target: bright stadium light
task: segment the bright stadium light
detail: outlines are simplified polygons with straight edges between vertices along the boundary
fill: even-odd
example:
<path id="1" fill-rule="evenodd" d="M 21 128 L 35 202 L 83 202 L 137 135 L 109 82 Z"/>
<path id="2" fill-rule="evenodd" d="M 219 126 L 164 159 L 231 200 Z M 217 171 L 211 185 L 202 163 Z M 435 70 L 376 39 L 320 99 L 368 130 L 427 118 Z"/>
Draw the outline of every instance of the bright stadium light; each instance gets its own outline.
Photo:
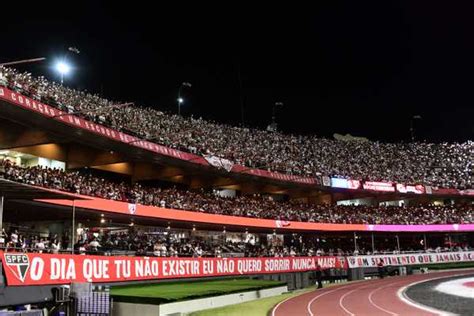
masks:
<path id="1" fill-rule="evenodd" d="M 191 88 L 192 86 L 192 84 L 188 82 L 182 82 L 178 90 L 178 96 L 177 100 L 178 104 L 178 115 L 181 115 L 181 105 L 184 101 L 184 100 L 181 96 L 181 91 L 183 87 Z"/>
<path id="2" fill-rule="evenodd" d="M 64 75 L 64 74 L 68 74 L 70 72 L 71 68 L 69 65 L 64 62 L 61 61 L 56 64 L 56 68 L 58 72 Z"/>
<path id="3" fill-rule="evenodd" d="M 72 69 L 70 65 L 63 61 L 58 61 L 55 66 L 56 71 L 60 74 L 61 78 L 61 86 L 63 83 L 64 75 L 66 75 L 70 73 L 71 69 Z"/>

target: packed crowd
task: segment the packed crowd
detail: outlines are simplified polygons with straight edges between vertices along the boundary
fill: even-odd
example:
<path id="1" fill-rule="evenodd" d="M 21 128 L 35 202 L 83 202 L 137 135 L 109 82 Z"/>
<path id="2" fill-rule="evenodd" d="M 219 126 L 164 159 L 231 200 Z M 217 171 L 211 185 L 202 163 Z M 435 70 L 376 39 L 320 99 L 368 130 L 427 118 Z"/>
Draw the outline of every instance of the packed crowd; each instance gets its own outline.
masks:
<path id="1" fill-rule="evenodd" d="M 124 255 L 166 257 L 283 257 L 306 256 L 340 256 L 407 253 L 424 251 L 424 252 L 472 251 L 473 244 L 465 242 L 452 243 L 447 241 L 437 240 L 430 241 L 430 246 L 426 248 L 415 240 L 403 240 L 399 250 L 393 240 L 377 237 L 376 248 L 372 249 L 369 238 L 365 240 L 359 239 L 356 249 L 350 235 L 345 238 L 334 238 L 289 234 L 284 238 L 267 239 L 266 235 L 240 234 L 240 239 L 228 238 L 223 234 L 218 238 L 211 238 L 212 234 L 206 234 L 206 237 L 193 235 L 190 231 L 186 235 L 181 231 L 172 231 L 167 229 L 165 233 L 144 227 L 139 228 L 133 227 L 126 229 L 99 231 L 95 229 L 81 228 L 74 243 L 74 253 L 79 254 Z M 47 253 L 56 253 L 71 252 L 69 237 L 67 233 L 60 235 L 49 233 L 47 237 L 40 234 L 32 234 L 28 231 L 20 231 L 13 227 L 8 232 L 3 228 L 0 249 L 11 251 Z"/>
<path id="2" fill-rule="evenodd" d="M 74 244 L 74 252 L 80 254 L 127 255 L 137 255 L 161 257 L 227 257 L 231 256 L 246 257 L 271 257 L 317 255 L 326 255 L 325 251 L 321 249 L 308 248 L 301 244 L 296 244 L 286 247 L 282 243 L 272 244 L 257 242 L 254 235 L 246 234 L 247 238 L 237 241 L 224 238 L 216 239 L 188 235 L 184 237 L 170 231 L 163 234 L 140 229 L 129 228 L 116 231 L 106 231 L 101 233 L 87 229 L 79 229 L 80 232 Z M 3 244 L 0 248 L 12 251 L 51 253 L 70 252 L 68 234 L 61 235 L 51 234 L 47 237 L 40 237 L 41 234 L 30 234 L 26 232 L 20 233 L 18 229 L 13 229 L 7 233 L 4 228 L 2 232 Z M 328 253 L 341 255 L 346 254 L 340 249 L 329 249 Z"/>
<path id="3" fill-rule="evenodd" d="M 397 207 L 391 206 L 369 206 L 365 205 L 355 206 L 317 204 L 292 201 L 278 201 L 267 195 L 242 195 L 234 197 L 223 197 L 212 191 L 194 191 L 171 188 L 164 189 L 146 186 L 136 183 L 132 185 L 123 182 L 119 183 L 96 177 L 92 173 L 70 172 L 37 166 L 33 167 L 20 167 L 8 160 L 2 160 L 0 164 L 0 173 L 7 179 L 23 183 L 108 199 L 175 209 L 238 216 L 296 221 L 329 223 L 400 224 L 417 224 L 474 223 L 474 210 L 472 205 L 446 205 L 442 206 L 426 205 Z"/>
<path id="4" fill-rule="evenodd" d="M 423 184 L 446 188 L 469 189 L 473 187 L 473 166 L 474 142 L 470 141 L 463 143 L 390 143 L 334 140 L 313 136 L 297 136 L 249 128 L 229 126 L 201 119 L 190 118 L 164 113 L 155 109 L 135 106 L 113 107 L 115 103 L 90 93 L 74 90 L 46 80 L 42 77 L 36 78 L 27 73 L 20 73 L 13 69 L 0 67 L 0 84 L 68 112 L 83 116 L 94 121 L 166 146 L 198 154 L 214 155 L 245 166 L 304 176 L 317 176 L 321 175 L 375 181 L 393 181 L 409 184 Z"/>

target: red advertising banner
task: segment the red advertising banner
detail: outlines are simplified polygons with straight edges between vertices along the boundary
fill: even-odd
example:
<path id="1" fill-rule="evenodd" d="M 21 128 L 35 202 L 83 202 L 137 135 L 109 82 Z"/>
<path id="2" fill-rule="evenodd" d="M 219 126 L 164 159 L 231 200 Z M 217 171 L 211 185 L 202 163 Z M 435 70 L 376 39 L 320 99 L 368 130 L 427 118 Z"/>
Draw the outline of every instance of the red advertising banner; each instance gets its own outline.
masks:
<path id="1" fill-rule="evenodd" d="M 282 181 L 299 183 L 301 184 L 305 184 L 320 185 L 319 180 L 318 182 L 316 178 L 286 174 L 268 171 L 267 170 L 257 169 L 248 168 L 240 165 L 233 165 L 232 172 L 240 173 L 244 173 L 260 177 L 264 177 Z"/>
<path id="2" fill-rule="evenodd" d="M 378 191 L 385 192 L 395 192 L 395 188 L 393 185 L 393 183 L 387 182 L 381 182 L 367 181 L 363 183 L 363 189 L 368 190 Z"/>
<path id="3" fill-rule="evenodd" d="M 397 183 L 396 186 L 397 191 L 401 193 L 405 193 L 424 194 L 425 192 L 425 187 L 422 185 L 408 185 Z"/>
<path id="4" fill-rule="evenodd" d="M 359 189 L 361 185 L 361 181 L 357 180 L 347 179 L 335 178 L 331 178 L 331 186 L 335 188 L 355 189 Z"/>
<path id="5" fill-rule="evenodd" d="M 2 253 L 3 269 L 9 286 L 22 286 L 60 284 L 69 284 L 73 282 L 86 282 L 101 283 L 131 281 L 225 276 L 299 272 L 315 270 L 318 263 L 323 269 L 338 268 L 347 268 L 345 257 L 292 257 L 270 258 L 169 258 L 147 257 L 111 256 L 99 256 L 56 254 L 22 253 Z"/>

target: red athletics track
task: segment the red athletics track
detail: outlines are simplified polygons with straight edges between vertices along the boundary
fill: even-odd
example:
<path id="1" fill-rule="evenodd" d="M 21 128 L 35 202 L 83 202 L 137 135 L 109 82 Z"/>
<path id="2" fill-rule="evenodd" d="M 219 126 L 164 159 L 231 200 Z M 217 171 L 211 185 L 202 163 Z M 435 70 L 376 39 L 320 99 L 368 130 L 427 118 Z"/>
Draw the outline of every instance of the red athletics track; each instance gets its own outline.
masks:
<path id="1" fill-rule="evenodd" d="M 272 316 L 296 316 L 303 315 L 307 316 L 324 315 L 329 315 L 333 316 L 342 315 L 346 316 L 363 315 L 374 315 L 381 316 L 390 315 L 394 316 L 399 315 L 409 315 L 418 316 L 439 315 L 434 310 L 430 311 L 419 308 L 409 304 L 399 298 L 397 294 L 400 289 L 416 282 L 445 277 L 474 273 L 474 270 L 463 270 L 442 272 L 396 277 L 389 277 L 382 279 L 349 283 L 338 286 L 334 286 L 293 297 L 276 305 L 272 311 Z"/>

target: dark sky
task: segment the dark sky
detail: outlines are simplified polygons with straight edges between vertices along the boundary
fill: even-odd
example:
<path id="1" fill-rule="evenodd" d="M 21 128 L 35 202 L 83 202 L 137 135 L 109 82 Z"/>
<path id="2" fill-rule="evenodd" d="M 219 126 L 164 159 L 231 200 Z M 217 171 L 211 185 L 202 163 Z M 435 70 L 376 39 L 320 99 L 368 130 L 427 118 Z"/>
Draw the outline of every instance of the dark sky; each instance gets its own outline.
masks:
<path id="1" fill-rule="evenodd" d="M 270 121 L 273 103 L 282 101 L 285 105 L 278 113 L 279 128 L 290 133 L 312 133 L 328 137 L 336 132 L 368 137 L 373 140 L 404 141 L 409 139 L 410 116 L 421 115 L 423 120 L 417 122 L 417 138 L 435 141 L 474 139 L 474 94 L 472 89 L 474 73 L 474 23 L 472 7 L 463 7 L 453 2 L 389 1 L 364 2 L 352 1 L 294 7 L 245 7 L 239 3 L 228 3 L 224 6 L 191 6 L 181 3 L 179 7 L 167 7 L 158 2 L 102 3 L 98 1 L 27 4 L 2 4 L 2 16 L 0 61 L 46 56 L 50 60 L 40 65 L 19 68 L 57 80 L 49 67 L 55 58 L 63 56 L 70 45 L 81 49 L 81 54 L 68 56 L 76 68 L 66 85 L 101 93 L 108 98 L 175 111 L 177 91 L 181 82 L 188 81 L 194 86 L 183 91 L 187 102 L 183 105 L 183 113 L 235 124 L 241 123 L 241 104 L 244 104 L 245 125 L 265 127 Z M 238 73 L 240 67 L 242 89 L 239 88 Z"/>

